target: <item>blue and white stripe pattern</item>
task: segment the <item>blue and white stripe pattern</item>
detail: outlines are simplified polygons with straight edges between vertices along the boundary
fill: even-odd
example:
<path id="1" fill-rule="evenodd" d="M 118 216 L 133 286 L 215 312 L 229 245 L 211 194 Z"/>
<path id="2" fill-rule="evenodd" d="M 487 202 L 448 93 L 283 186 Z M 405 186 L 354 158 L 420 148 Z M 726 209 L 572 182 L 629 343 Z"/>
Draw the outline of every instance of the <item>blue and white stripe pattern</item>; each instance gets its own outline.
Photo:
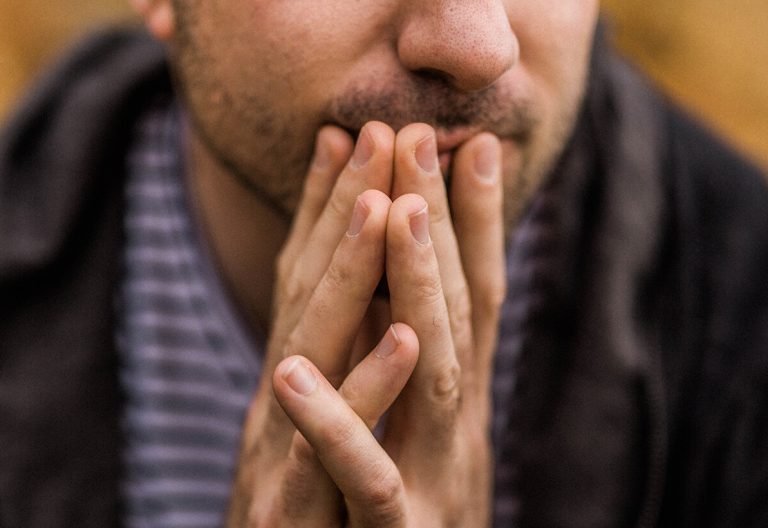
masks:
<path id="1" fill-rule="evenodd" d="M 118 296 L 118 347 L 121 357 L 120 377 L 125 397 L 123 424 L 125 440 L 123 493 L 125 522 L 129 528 L 162 527 L 222 527 L 235 469 L 244 414 L 257 384 L 261 354 L 246 334 L 215 275 L 210 258 L 190 212 L 184 183 L 180 115 L 172 105 L 158 105 L 140 121 L 128 161 L 125 226 L 124 277 Z"/>

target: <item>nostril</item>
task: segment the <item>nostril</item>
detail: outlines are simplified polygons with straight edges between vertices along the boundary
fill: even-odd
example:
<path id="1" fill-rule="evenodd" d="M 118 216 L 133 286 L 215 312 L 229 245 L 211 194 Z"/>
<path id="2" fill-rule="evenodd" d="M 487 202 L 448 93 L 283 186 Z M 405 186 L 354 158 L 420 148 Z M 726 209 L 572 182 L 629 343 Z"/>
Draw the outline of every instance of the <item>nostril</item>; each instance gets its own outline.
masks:
<path id="1" fill-rule="evenodd" d="M 451 74 L 445 71 L 434 68 L 430 68 L 426 67 L 424 68 L 420 68 L 414 71 L 414 75 L 415 74 L 423 79 L 428 81 L 433 80 L 438 81 L 447 82 L 451 84 L 455 81 L 455 77 Z"/>

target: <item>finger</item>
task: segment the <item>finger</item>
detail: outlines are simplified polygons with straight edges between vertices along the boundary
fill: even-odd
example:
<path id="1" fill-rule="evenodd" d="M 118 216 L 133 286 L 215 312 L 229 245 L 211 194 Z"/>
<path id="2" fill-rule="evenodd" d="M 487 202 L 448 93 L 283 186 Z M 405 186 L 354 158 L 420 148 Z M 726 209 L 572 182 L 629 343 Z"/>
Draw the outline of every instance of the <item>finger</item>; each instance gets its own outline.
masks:
<path id="1" fill-rule="evenodd" d="M 467 283 L 464 274 L 446 192 L 444 180 L 440 170 L 437 152 L 437 145 L 434 130 L 428 125 L 417 123 L 403 128 L 396 137 L 395 163 L 394 198 L 407 193 L 413 193 L 422 196 L 429 205 L 430 233 L 439 265 L 440 278 L 446 299 L 453 338 L 460 363 L 465 364 L 472 348 L 472 331 L 470 317 L 470 302 Z"/>
<path id="2" fill-rule="evenodd" d="M 340 173 L 350 157 L 353 147 L 352 141 L 348 134 L 338 127 L 327 126 L 320 129 L 316 138 L 315 149 L 303 190 L 289 234 L 276 262 L 277 280 L 273 302 L 275 310 L 275 317 L 270 333 L 270 345 L 276 345 L 276 350 L 281 350 L 287 336 L 293 329 L 305 301 L 298 307 L 285 300 L 299 290 L 295 285 L 293 278 L 299 256 L 304 249 L 313 228 L 326 204 Z M 267 357 L 264 374 L 269 376 L 272 369 L 281 356 L 271 353 L 272 346 Z"/>
<path id="3" fill-rule="evenodd" d="M 309 237 L 305 242 L 303 253 L 309 258 L 303 259 L 297 275 L 300 283 L 314 287 L 329 265 L 333 251 L 343 236 L 349 224 L 356 198 L 367 189 L 376 189 L 389 196 L 391 184 L 394 133 L 389 126 L 378 122 L 370 122 L 363 127 L 358 138 L 353 155 L 341 173 L 313 228 Z"/>
<path id="4" fill-rule="evenodd" d="M 372 431 L 382 416 L 394 402 L 412 373 L 417 361 L 419 346 L 417 336 L 410 327 L 402 323 L 395 323 L 390 326 L 377 346 L 349 374 L 339 389 L 339 394 Z"/>
<path id="5" fill-rule="evenodd" d="M 415 365 L 418 353 L 418 343 L 412 329 L 401 323 L 396 323 L 389 328 L 377 346 L 350 374 L 339 389 L 339 393 L 347 404 L 364 422 L 372 430 L 403 388 Z M 295 432 L 288 459 L 288 463 L 276 510 L 280 518 L 290 522 L 291 526 L 313 525 L 318 526 L 329 526 L 338 525 L 341 498 L 338 489 L 318 458 L 315 450 L 300 432 Z M 352 516 L 360 516 L 353 511 Z"/>
<path id="6" fill-rule="evenodd" d="M 295 261 L 297 252 L 303 247 L 324 207 L 327 202 L 336 181 L 352 153 L 353 143 L 348 133 L 336 126 L 325 126 L 319 130 L 316 139 L 314 153 L 304 185 L 301 198 L 294 217 L 290 233 L 282 252 L 281 258 L 291 263 Z"/>
<path id="7" fill-rule="evenodd" d="M 307 359 L 294 355 L 278 365 L 273 378 L 275 395 L 289 417 L 314 449 L 323 466 L 344 496 L 350 517 L 350 524 L 356 526 L 402 526 L 405 514 L 405 499 L 402 481 L 396 466 L 375 439 L 366 423 L 342 396 L 342 391 L 337 392 Z M 353 405 L 362 404 L 358 409 L 370 419 L 385 412 L 389 402 L 393 401 L 407 380 L 417 356 L 415 334 L 406 331 L 407 327 L 399 325 L 399 338 L 387 344 L 387 339 L 395 339 L 387 334 L 377 348 L 358 365 L 348 379 L 356 387 L 348 386 L 345 391 Z M 359 388 L 365 392 L 356 393 Z"/>
<path id="8" fill-rule="evenodd" d="M 388 195 L 390 191 L 394 132 L 384 123 L 372 122 L 365 125 L 361 131 L 353 154 L 338 179 L 307 239 L 303 242 L 293 262 L 280 261 L 279 301 L 289 306 L 303 308 L 330 264 L 334 251 L 349 225 L 357 196 L 368 189 L 376 189 Z M 296 326 L 302 310 L 284 311 L 276 320 L 273 336 L 282 338 Z"/>
<path id="9" fill-rule="evenodd" d="M 429 233 L 429 215 L 425 200 L 418 195 L 406 194 L 396 199 L 391 206 L 387 228 L 387 274 L 390 290 L 393 319 L 406 323 L 415 331 L 420 343 L 419 360 L 402 402 L 408 409 L 408 430 L 426 457 L 432 456 L 436 445 L 443 445 L 453 436 L 460 394 L 460 370 L 454 350 L 454 345 L 435 252 Z"/>
<path id="10" fill-rule="evenodd" d="M 287 340 L 283 356 L 299 354 L 308 357 L 337 387 L 346 375 L 353 342 L 384 269 L 385 234 L 390 203 L 389 197 L 376 190 L 368 190 L 358 197 L 344 237 L 339 243 L 330 264 L 314 290 L 296 327 Z"/>
<path id="11" fill-rule="evenodd" d="M 492 359 L 496 344 L 500 307 L 504 300 L 506 289 L 503 215 L 502 208 L 503 195 L 501 176 L 501 148 L 499 140 L 491 134 L 483 133 L 469 140 L 457 153 L 454 163 L 454 176 L 451 191 L 451 200 L 455 230 L 460 250 L 462 266 L 468 283 L 471 301 L 473 334 L 475 341 L 475 351 L 470 362 L 464 364 L 465 373 L 471 369 L 477 377 L 475 383 L 480 387 L 488 387 Z"/>

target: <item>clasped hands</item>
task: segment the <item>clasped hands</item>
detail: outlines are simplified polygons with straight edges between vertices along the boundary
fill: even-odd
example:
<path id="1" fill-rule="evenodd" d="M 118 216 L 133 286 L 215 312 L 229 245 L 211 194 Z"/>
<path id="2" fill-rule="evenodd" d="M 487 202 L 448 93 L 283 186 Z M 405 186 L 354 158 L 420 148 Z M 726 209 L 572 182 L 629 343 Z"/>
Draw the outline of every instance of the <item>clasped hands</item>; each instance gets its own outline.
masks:
<path id="1" fill-rule="evenodd" d="M 500 142 L 490 133 L 480 133 L 462 144 L 454 154 L 452 183 L 448 191 L 441 173 L 434 130 L 426 124 L 410 124 L 397 133 L 383 123 L 369 122 L 361 131 L 355 146 L 347 133 L 331 125 L 321 129 L 290 235 L 279 258 L 272 327 L 261 384 L 248 413 L 228 521 L 230 527 L 487 527 L 492 490 L 492 461 L 489 435 L 491 370 L 501 303 L 505 293 Z M 385 272 L 390 294 L 388 301 L 374 297 L 374 291 Z"/>

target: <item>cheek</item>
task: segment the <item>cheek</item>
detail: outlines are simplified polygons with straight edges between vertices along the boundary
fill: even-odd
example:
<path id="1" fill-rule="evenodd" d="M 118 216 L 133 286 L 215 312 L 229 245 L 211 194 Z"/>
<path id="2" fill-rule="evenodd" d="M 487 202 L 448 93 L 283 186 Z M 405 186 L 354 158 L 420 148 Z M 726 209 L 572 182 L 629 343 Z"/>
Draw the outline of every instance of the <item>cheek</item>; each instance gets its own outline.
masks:
<path id="1" fill-rule="evenodd" d="M 579 76 L 579 71 L 583 70 L 585 59 L 589 53 L 598 13 L 598 2 L 594 0 L 530 0 L 521 2 L 525 6 L 512 8 L 511 21 L 520 41 L 522 66 L 535 76 L 554 86 L 565 81 L 571 80 Z"/>
<path id="2" fill-rule="evenodd" d="M 315 13 L 311 19 L 299 16 L 292 17 L 293 8 L 282 8 L 277 12 L 258 13 L 264 17 L 254 21 L 236 38 L 231 39 L 233 48 L 228 67 L 230 79 L 237 79 L 238 89 L 243 91 L 245 97 L 256 95 L 269 102 L 278 113 L 296 119 L 317 119 L 327 103 L 330 95 L 337 92 L 345 79 L 353 69 L 356 61 L 355 51 L 359 47 L 350 31 L 346 31 L 342 23 L 336 26 L 336 31 L 331 31 L 325 12 Z M 274 2 L 281 5 L 286 3 Z"/>
<path id="3" fill-rule="evenodd" d="M 531 84 L 534 96 L 549 115 L 547 120 L 558 119 L 577 101 L 582 91 L 588 67 L 593 36 L 598 14 L 597 0 L 531 0 L 521 2 L 526 7 L 513 12 L 517 18 L 511 21 L 520 41 L 521 55 L 520 68 Z"/>

